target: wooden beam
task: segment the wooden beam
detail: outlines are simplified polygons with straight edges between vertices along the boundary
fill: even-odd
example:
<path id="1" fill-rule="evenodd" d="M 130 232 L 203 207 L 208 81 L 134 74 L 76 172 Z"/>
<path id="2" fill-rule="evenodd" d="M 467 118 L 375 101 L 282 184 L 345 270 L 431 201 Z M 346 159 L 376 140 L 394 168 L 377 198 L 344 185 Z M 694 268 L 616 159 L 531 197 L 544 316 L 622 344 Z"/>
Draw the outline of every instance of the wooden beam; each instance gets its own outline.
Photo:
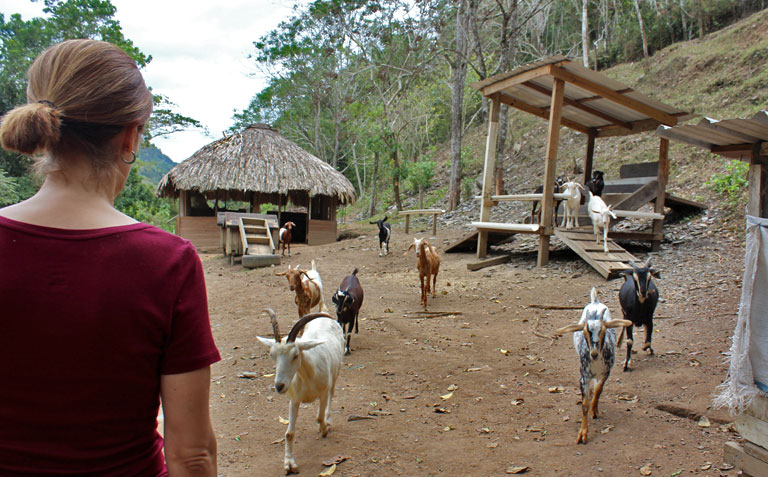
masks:
<path id="1" fill-rule="evenodd" d="M 621 231 L 608 231 L 608 237 L 612 239 L 621 240 L 647 241 L 660 240 L 663 238 L 663 234 L 656 234 L 652 232 Z"/>
<path id="2" fill-rule="evenodd" d="M 751 153 L 754 143 L 745 143 L 744 144 L 740 144 L 719 146 L 715 145 L 710 148 L 710 151 L 717 154 L 736 153 Z"/>
<path id="3" fill-rule="evenodd" d="M 542 76 L 549 74 L 549 69 L 552 65 L 547 64 L 521 73 L 499 81 L 484 87 L 481 90 L 483 95 L 490 98 L 494 94 L 499 92 L 505 89 Z M 558 62 L 553 64 L 557 65 L 565 64 L 569 62 L 569 60 Z"/>
<path id="4" fill-rule="evenodd" d="M 617 126 L 629 130 L 631 129 L 631 125 L 612 116 L 590 107 L 586 106 L 575 100 L 565 97 L 563 100 L 565 105 L 570 106 L 588 113 L 589 114 L 604 120 L 608 121 Z M 551 97 L 552 95 L 552 90 L 551 90 L 529 81 L 521 84 L 528 88 Z"/>
<path id="5" fill-rule="evenodd" d="M 578 76 L 553 64 L 550 68 L 550 74 L 556 78 L 567 82 L 577 87 L 584 89 L 623 106 L 650 117 L 666 125 L 673 126 L 677 124 L 677 118 L 670 114 L 664 112 L 642 102 L 631 98 L 599 84 Z"/>
<path id="6" fill-rule="evenodd" d="M 490 216 L 490 208 L 492 205 L 491 196 L 494 184 L 493 182 L 496 158 L 496 151 L 498 134 L 500 103 L 498 94 L 492 99 L 489 114 L 488 134 L 487 137 L 483 179 L 480 219 L 481 222 L 487 222 Z M 482 258 L 486 256 L 488 244 L 488 231 L 478 230 L 477 258 Z"/>
<path id="7" fill-rule="evenodd" d="M 658 180 L 656 198 L 654 208 L 654 212 L 664 215 L 664 211 L 666 188 L 668 182 L 670 169 L 668 157 L 669 144 L 669 140 L 665 138 L 660 138 L 659 149 L 659 160 L 657 182 Z M 652 232 L 656 234 L 663 234 L 664 219 L 653 220 Z M 658 251 L 660 248 L 660 240 L 654 240 L 652 243 L 652 251 Z"/>
<path id="8" fill-rule="evenodd" d="M 591 179 L 593 166 L 593 161 L 595 144 L 596 132 L 594 129 L 590 128 L 587 134 L 587 143 L 586 154 L 584 160 L 583 166 L 584 172 L 584 178 L 583 183 L 585 184 Z"/>
<path id="9" fill-rule="evenodd" d="M 577 102 L 582 103 L 598 100 L 604 98 L 602 96 L 596 95 L 597 96 L 592 96 L 583 98 L 576 100 Z M 631 92 L 635 91 L 634 90 L 633 88 L 623 88 L 625 89 L 618 90 L 615 92 L 621 94 L 625 94 Z"/>
<path id="10" fill-rule="evenodd" d="M 501 102 L 544 119 L 549 120 L 550 116 L 550 111 L 547 109 L 534 106 L 499 92 L 498 96 Z M 585 126 L 565 118 L 561 118 L 561 124 L 584 134 L 587 134 L 589 129 Z"/>
<path id="11" fill-rule="evenodd" d="M 656 180 L 654 180 L 642 186 L 634 192 L 613 206 L 613 210 L 636 210 L 649 202 L 656 197 L 658 190 L 658 184 Z"/>
<path id="12" fill-rule="evenodd" d="M 543 192 L 544 196 L 541 205 L 541 223 L 543 231 L 539 238 L 539 246 L 537 262 L 538 267 L 548 264 L 550 235 L 552 230 L 552 213 L 554 188 L 562 109 L 565 86 L 565 82 L 560 79 L 555 79 L 550 111 L 544 182 Z"/>
<path id="13" fill-rule="evenodd" d="M 768 168 L 760 159 L 760 154 L 761 144 L 757 143 L 754 148 L 750 163 L 748 175 L 748 191 L 747 214 L 757 217 L 768 217 Z"/>
<path id="14" fill-rule="evenodd" d="M 511 255 L 501 255 L 503 256 L 496 257 L 473 263 L 467 263 L 467 269 L 471 271 L 476 271 L 488 267 L 505 263 L 511 259 Z"/>

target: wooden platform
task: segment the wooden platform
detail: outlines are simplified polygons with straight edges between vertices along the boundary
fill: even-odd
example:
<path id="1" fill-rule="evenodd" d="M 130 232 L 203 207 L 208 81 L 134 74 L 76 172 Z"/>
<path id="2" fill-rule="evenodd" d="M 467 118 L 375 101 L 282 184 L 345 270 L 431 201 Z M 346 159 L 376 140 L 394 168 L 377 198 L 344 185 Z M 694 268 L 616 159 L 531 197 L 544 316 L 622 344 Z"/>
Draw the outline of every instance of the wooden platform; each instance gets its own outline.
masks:
<path id="1" fill-rule="evenodd" d="M 605 278 L 609 279 L 617 277 L 621 271 L 631 269 L 630 260 L 637 261 L 637 258 L 625 250 L 609 238 L 607 242 L 609 252 L 605 254 L 602 239 L 599 245 L 595 243 L 596 237 L 592 232 L 584 230 L 572 230 L 568 231 L 561 228 L 556 228 L 554 232 L 556 236 L 588 263 L 599 273 Z"/>

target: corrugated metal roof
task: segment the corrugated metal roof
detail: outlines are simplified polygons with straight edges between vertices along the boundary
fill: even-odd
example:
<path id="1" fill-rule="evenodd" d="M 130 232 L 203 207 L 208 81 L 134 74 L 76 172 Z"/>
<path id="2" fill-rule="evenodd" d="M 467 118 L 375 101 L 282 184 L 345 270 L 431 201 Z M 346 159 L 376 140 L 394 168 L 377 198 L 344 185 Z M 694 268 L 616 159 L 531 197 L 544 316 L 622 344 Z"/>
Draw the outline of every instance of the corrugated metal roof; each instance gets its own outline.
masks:
<path id="1" fill-rule="evenodd" d="M 747 147 L 762 141 L 768 141 L 768 111 L 760 111 L 749 119 L 736 119 L 718 120 L 710 118 L 704 118 L 696 124 L 671 127 L 660 125 L 656 130 L 657 135 L 672 140 L 682 142 L 699 147 L 730 157 L 739 158 L 748 158 Z"/>
<path id="2" fill-rule="evenodd" d="M 547 117 L 551 103 L 551 94 L 557 77 L 565 81 L 562 117 L 564 125 L 583 132 L 593 130 L 597 136 L 622 135 L 653 130 L 657 125 L 665 123 L 671 125 L 692 116 L 688 113 L 649 97 L 602 73 L 590 70 L 560 54 L 543 60 L 522 66 L 512 71 L 484 79 L 471 85 L 488 97 L 497 96 L 502 102 L 542 117 Z"/>

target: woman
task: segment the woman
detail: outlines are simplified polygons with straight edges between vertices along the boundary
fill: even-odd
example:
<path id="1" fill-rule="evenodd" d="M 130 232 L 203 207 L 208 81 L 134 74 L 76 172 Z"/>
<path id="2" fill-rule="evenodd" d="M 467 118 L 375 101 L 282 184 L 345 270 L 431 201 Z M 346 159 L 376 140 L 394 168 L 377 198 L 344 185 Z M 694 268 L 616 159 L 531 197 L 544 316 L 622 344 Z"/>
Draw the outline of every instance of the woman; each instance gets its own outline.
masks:
<path id="1" fill-rule="evenodd" d="M 210 365 L 220 359 L 211 335 L 202 265 L 191 243 L 131 218 L 114 209 L 113 202 L 125 184 L 152 107 L 152 98 L 135 63 L 117 46 L 93 40 L 74 40 L 54 45 L 39 55 L 29 70 L 28 103 L 5 114 L 0 125 L 0 141 L 5 149 L 35 156 L 35 168 L 46 178 L 38 193 L 26 201 L 0 209 L 0 425 L 0 475 L 216 475 L 216 443 L 209 416 Z M 156 430 L 159 399 L 163 402 L 165 443 Z"/>

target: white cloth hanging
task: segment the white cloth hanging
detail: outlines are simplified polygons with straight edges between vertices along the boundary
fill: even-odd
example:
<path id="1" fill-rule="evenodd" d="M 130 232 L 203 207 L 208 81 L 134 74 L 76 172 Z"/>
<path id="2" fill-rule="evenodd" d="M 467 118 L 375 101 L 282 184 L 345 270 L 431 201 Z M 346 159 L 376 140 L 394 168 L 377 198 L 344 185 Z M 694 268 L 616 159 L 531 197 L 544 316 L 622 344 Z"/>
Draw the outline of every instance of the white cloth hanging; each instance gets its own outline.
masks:
<path id="1" fill-rule="evenodd" d="M 768 393 L 768 219 L 751 216 L 747 216 L 745 268 L 740 306 L 732 343 L 728 356 L 730 365 L 726 380 L 719 387 L 719 393 L 714 400 L 714 407 L 728 407 L 731 413 L 741 414 L 754 397 Z"/>

